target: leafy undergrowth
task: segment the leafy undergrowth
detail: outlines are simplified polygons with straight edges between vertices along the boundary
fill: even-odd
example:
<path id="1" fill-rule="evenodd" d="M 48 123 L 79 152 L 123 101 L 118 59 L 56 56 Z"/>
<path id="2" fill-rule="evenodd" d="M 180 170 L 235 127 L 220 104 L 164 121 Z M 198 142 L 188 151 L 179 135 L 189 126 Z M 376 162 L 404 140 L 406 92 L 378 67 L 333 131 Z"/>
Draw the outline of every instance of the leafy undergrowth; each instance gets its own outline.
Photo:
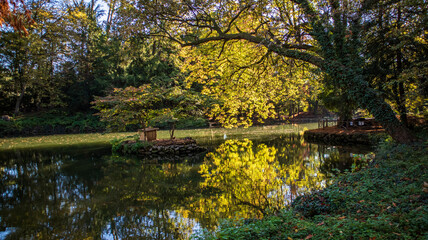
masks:
<path id="1" fill-rule="evenodd" d="M 215 239 L 368 239 L 428 239 L 428 193 L 423 192 L 423 183 L 428 181 L 428 153 L 426 146 L 412 147 L 401 145 L 385 144 L 378 150 L 375 160 L 365 169 L 338 177 L 334 184 L 321 191 L 300 197 L 288 208 L 277 214 L 254 221 L 242 220 L 238 222 L 226 222 L 222 224 L 217 232 L 207 232 L 203 235 L 195 238 Z"/>
<path id="2" fill-rule="evenodd" d="M 99 117 L 95 116 L 90 113 L 81 113 L 69 114 L 62 112 L 51 111 L 46 113 L 39 113 L 34 115 L 22 116 L 16 118 L 12 118 L 8 121 L 0 120 L 0 137 L 32 136 L 47 135 L 58 134 L 65 134 L 88 133 L 101 132 L 105 130 L 107 124 L 100 122 Z"/>

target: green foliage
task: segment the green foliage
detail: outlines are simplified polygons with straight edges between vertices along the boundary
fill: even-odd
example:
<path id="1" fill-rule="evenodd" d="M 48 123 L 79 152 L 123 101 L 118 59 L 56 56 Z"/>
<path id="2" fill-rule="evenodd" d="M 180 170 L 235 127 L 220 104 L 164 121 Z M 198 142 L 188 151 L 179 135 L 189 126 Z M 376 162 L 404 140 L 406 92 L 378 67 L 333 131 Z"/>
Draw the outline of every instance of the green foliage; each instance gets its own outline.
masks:
<path id="1" fill-rule="evenodd" d="M 115 153 L 125 154 L 134 155 L 138 154 L 140 150 L 145 149 L 152 146 L 154 144 L 153 143 L 146 141 L 142 141 L 138 140 L 139 135 L 136 135 L 132 137 L 136 140 L 126 140 L 124 139 L 129 139 L 129 136 L 124 138 L 115 140 L 111 142 L 112 146 L 112 152 Z"/>
<path id="2" fill-rule="evenodd" d="M 249 221 L 244 219 L 237 222 L 226 222 L 220 226 L 218 232 L 207 234 L 199 238 L 212 239 L 348 239 L 354 238 L 359 239 L 424 239 L 428 231 L 428 201 L 427 194 L 423 192 L 423 183 L 428 177 L 428 151 L 423 145 L 410 147 L 410 146 L 387 143 L 378 148 L 375 160 L 365 169 L 338 177 L 333 184 L 321 191 L 302 196 L 295 200 L 292 205 L 277 215 L 273 215 L 260 220 Z"/>
<path id="3" fill-rule="evenodd" d="M 352 120 L 353 115 L 353 111 L 357 109 L 358 105 L 356 104 L 354 100 L 350 99 L 346 92 L 331 85 L 325 84 L 320 94 L 319 93 L 319 98 L 327 109 L 334 112 L 338 114 L 341 121 L 348 121 Z"/>
<path id="4" fill-rule="evenodd" d="M 14 118 L 10 121 L 0 120 L 0 135 L 5 136 L 23 136 L 40 135 L 53 134 L 76 133 L 99 132 L 105 130 L 106 126 L 105 124 L 101 122 L 99 118 L 90 114 L 82 113 L 78 113 L 74 115 L 68 114 L 61 112 L 49 112 L 31 116 L 23 116 Z"/>
<path id="5" fill-rule="evenodd" d="M 381 92 L 384 98 L 388 99 L 396 112 L 402 116 L 410 113 L 413 115 L 422 115 L 424 110 L 422 106 L 426 95 L 426 77 L 428 70 L 427 59 L 428 47 L 428 39 L 423 26 L 427 24 L 427 12 L 424 10 L 426 3 L 419 0 L 411 0 L 409 1 L 398 1 L 391 4 L 386 8 L 382 7 L 383 1 L 379 2 L 376 8 L 372 10 L 373 17 L 367 22 L 364 34 L 364 52 L 370 59 L 364 67 L 367 73 L 370 84 Z"/>
<path id="6" fill-rule="evenodd" d="M 176 123 L 176 129 L 186 129 L 201 128 L 208 127 L 208 123 L 206 119 L 201 117 L 188 116 L 190 117 L 181 118 L 177 119 L 175 125 Z M 166 129 L 170 128 L 170 125 L 168 121 L 164 119 L 154 119 L 156 120 L 151 123 L 154 123 L 149 125 L 155 126 L 162 129 Z"/>
<path id="7" fill-rule="evenodd" d="M 124 89 L 115 88 L 111 95 L 104 97 L 99 97 L 93 102 L 94 108 L 100 111 L 97 115 L 100 115 L 102 120 L 108 123 L 108 127 L 112 129 L 125 130 L 126 126 L 132 124 L 137 124 L 143 128 L 147 127 L 148 122 L 161 113 L 158 105 L 161 101 L 162 95 L 157 92 L 156 89 L 152 89 L 148 84 L 137 88 L 131 86 Z"/>
<path id="8" fill-rule="evenodd" d="M 133 87 L 128 87 L 124 89 L 116 88 L 113 93 L 105 97 L 99 97 L 93 102 L 94 108 L 100 111 L 97 115 L 100 115 L 102 120 L 107 122 L 110 129 L 119 130 L 124 130 L 129 125 L 138 125 L 142 128 L 146 128 L 149 123 L 170 124 L 172 133 L 170 137 L 172 138 L 176 122 L 180 119 L 188 117 L 200 117 L 203 113 L 201 109 L 204 101 L 199 97 L 199 95 L 191 90 L 185 89 L 178 86 L 168 88 L 148 85 L 144 85 L 137 88 Z"/>
<path id="9" fill-rule="evenodd" d="M 363 52 L 365 41 L 366 29 L 372 30 L 372 19 L 377 18 L 376 11 L 382 12 L 385 8 L 397 14 L 395 2 L 373 1 L 366 2 L 298 0 L 294 1 L 261 1 L 241 3 L 235 2 L 227 2 L 224 8 L 214 1 L 194 2 L 180 6 L 175 4 L 165 5 L 154 2 L 143 7 L 136 6 L 155 19 L 161 11 L 162 17 L 168 24 L 161 31 L 164 37 L 172 39 L 184 46 L 214 46 L 217 58 L 226 60 L 219 64 L 213 61 L 214 55 L 207 59 L 190 60 L 189 66 L 201 64 L 201 81 L 206 81 L 207 89 L 232 100 L 222 102 L 214 108 L 215 115 L 220 116 L 219 121 L 224 122 L 226 126 L 235 125 L 249 126 L 248 117 L 259 112 L 261 120 L 267 117 L 271 111 L 268 93 L 276 87 L 252 88 L 252 79 L 260 86 L 265 84 L 264 80 L 271 79 L 272 73 L 270 66 L 274 66 L 283 77 L 286 73 L 281 71 L 283 64 L 292 66 L 291 73 L 301 62 L 311 64 L 324 73 L 326 77 L 319 80 L 325 85 L 331 85 L 338 89 L 361 108 L 367 109 L 395 140 L 403 143 L 415 141 L 413 135 L 397 118 L 391 106 L 368 82 L 370 77 L 364 69 L 366 63 L 373 59 Z M 427 12 L 422 1 L 398 1 L 403 5 L 408 6 L 414 17 L 403 19 L 403 25 L 413 25 L 414 20 L 425 22 Z M 417 25 L 420 30 L 416 31 L 415 38 L 426 48 L 426 34 L 422 33 L 423 24 Z M 217 83 L 217 79 L 224 80 L 224 76 L 234 84 L 229 85 Z M 378 36 L 384 33 L 373 29 L 374 35 Z M 229 64 L 236 65 L 235 69 L 226 67 Z M 400 37 L 393 37 L 395 41 L 400 42 Z M 234 53 L 228 54 L 230 48 Z M 273 60 L 271 65 L 265 63 Z M 231 56 L 224 58 L 223 54 Z M 249 94 L 245 95 L 246 90 Z"/>

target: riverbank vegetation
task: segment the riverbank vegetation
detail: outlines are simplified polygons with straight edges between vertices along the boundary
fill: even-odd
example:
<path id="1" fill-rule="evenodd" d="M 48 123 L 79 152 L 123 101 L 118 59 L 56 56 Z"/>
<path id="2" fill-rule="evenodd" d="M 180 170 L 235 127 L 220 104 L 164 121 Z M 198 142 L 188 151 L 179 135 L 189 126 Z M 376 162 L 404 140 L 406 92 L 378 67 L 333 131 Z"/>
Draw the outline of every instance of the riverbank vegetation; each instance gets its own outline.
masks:
<path id="1" fill-rule="evenodd" d="M 393 143 L 383 143 L 376 152 L 376 158 L 363 169 L 355 169 L 351 172 L 338 177 L 333 184 L 322 190 L 298 197 L 292 204 L 282 210 L 261 219 L 244 219 L 237 221 L 225 221 L 216 232 L 207 232 L 202 236 L 193 236 L 197 239 L 426 239 L 428 232 L 428 196 L 424 184 L 428 178 L 428 152 L 425 145 L 411 146 L 401 145 Z"/>

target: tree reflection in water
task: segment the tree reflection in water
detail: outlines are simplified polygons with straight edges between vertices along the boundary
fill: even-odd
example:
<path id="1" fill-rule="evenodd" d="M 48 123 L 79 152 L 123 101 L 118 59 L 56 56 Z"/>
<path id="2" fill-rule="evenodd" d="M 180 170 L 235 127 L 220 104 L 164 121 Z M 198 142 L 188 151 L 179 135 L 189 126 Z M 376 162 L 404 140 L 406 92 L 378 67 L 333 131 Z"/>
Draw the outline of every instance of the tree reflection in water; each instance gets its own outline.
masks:
<path id="1" fill-rule="evenodd" d="M 108 150 L 87 151 L 83 150 L 68 152 L 50 151 L 17 151 L 0 153 L 0 238 L 13 239 L 185 239 L 198 229 L 205 228 L 212 229 L 217 226 L 219 219 L 236 217 L 247 218 L 262 217 L 266 212 L 278 210 L 298 195 L 311 190 L 323 187 L 327 182 L 332 168 L 349 167 L 353 162 L 348 151 L 329 147 L 321 147 L 303 142 L 302 138 L 290 135 L 268 141 L 228 140 L 199 161 L 183 158 L 177 163 L 145 163 L 136 158 L 111 156 Z"/>
<path id="2" fill-rule="evenodd" d="M 42 154 L 31 152 L 16 152 L 16 154 L 8 154 L 8 162 L 2 162 L 1 171 L 1 193 L 0 206 L 1 226 L 2 230 L 14 227 L 5 239 L 84 239 L 90 237 L 112 239 L 127 239 L 131 238 L 140 239 L 181 239 L 189 237 L 197 221 L 188 218 L 185 214 L 185 200 L 197 196 L 199 178 L 198 167 L 184 163 L 176 164 L 145 165 L 131 159 L 89 154 L 84 156 L 72 157 L 68 155 L 50 153 Z"/>
<path id="3" fill-rule="evenodd" d="M 201 185 L 205 188 L 217 190 L 217 194 L 207 198 L 200 198 L 200 212 L 210 212 L 209 217 L 214 218 L 211 222 L 217 222 L 219 218 L 233 216 L 243 218 L 261 217 L 268 211 L 277 211 L 291 201 L 297 196 L 306 192 L 324 187 L 328 181 L 327 174 L 319 170 L 325 162 L 325 158 L 320 158 L 314 151 L 314 145 L 304 143 L 301 138 L 291 136 L 287 138 L 277 139 L 269 147 L 265 144 L 255 144 L 250 140 L 228 140 L 213 152 L 208 154 L 201 168 L 200 172 L 205 179 Z"/>

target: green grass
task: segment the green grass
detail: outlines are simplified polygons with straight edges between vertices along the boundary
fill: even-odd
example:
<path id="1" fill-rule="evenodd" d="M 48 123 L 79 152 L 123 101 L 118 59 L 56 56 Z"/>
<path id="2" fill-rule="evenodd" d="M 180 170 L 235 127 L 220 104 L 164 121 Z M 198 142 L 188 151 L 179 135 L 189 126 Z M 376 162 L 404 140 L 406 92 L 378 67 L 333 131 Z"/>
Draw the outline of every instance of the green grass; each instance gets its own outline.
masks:
<path id="1" fill-rule="evenodd" d="M 6 138 L 0 139 L 0 150 L 45 148 L 76 146 L 101 145 L 109 146 L 111 141 L 127 137 L 131 137 L 137 134 L 136 132 L 126 132 L 124 133 L 109 133 L 103 134 L 99 133 L 83 134 L 49 135 L 51 136 L 22 137 L 14 138 Z M 317 124 L 289 125 L 278 125 L 259 127 L 251 127 L 246 129 L 242 128 L 234 129 L 214 128 L 183 130 L 175 130 L 175 138 L 192 137 L 201 142 L 224 138 L 225 133 L 228 138 L 240 136 L 250 138 L 254 138 L 270 136 L 289 133 L 295 133 L 302 132 L 307 129 L 317 128 Z M 158 139 L 165 139 L 169 138 L 169 132 L 166 130 L 158 131 Z"/>
<path id="2" fill-rule="evenodd" d="M 136 133 L 109 133 L 107 134 L 93 133 L 90 134 L 74 134 L 56 135 L 44 136 L 26 137 L 10 138 L 0 139 L 0 150 L 18 149 L 33 148 L 43 148 L 56 147 L 84 145 L 109 145 L 112 140 L 125 137 Z"/>

